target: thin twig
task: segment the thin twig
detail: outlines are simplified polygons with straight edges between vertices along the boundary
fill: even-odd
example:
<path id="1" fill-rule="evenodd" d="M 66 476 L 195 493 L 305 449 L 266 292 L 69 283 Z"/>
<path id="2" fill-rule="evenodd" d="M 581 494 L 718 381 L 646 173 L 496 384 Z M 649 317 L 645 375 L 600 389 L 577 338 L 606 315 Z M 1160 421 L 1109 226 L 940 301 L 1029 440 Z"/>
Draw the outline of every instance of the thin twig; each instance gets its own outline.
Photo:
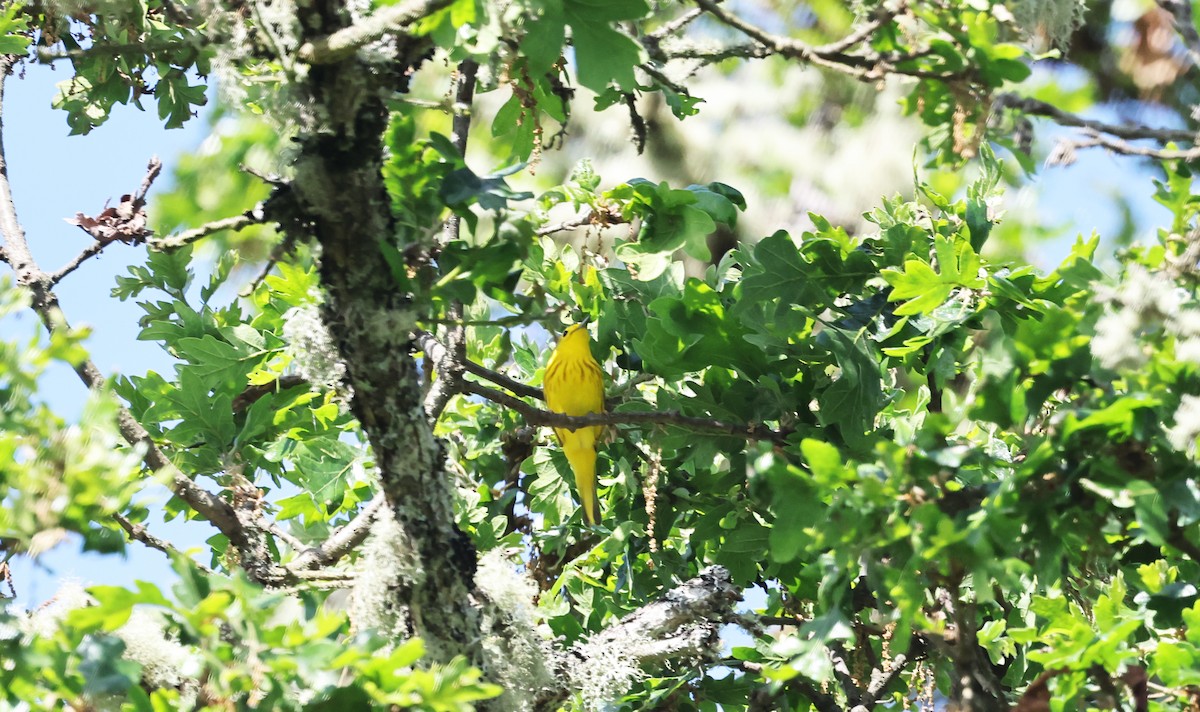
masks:
<path id="1" fill-rule="evenodd" d="M 102 240 L 98 239 L 85 248 L 74 258 L 58 270 L 49 275 L 50 286 L 58 284 L 61 280 L 81 266 L 85 261 L 98 254 L 108 245 L 121 240 L 117 239 Z M 153 156 L 148 163 L 147 172 L 134 195 L 129 208 L 132 214 L 143 213 L 147 194 L 154 181 L 161 172 L 162 164 L 158 156 Z"/>
<path id="2" fill-rule="evenodd" d="M 147 165 L 147 172 L 134 196 L 134 205 L 136 209 L 144 206 L 148 192 L 154 181 L 162 171 L 162 161 L 156 156 L 152 156 Z"/>
<path id="3" fill-rule="evenodd" d="M 702 8 L 694 8 L 666 23 L 657 29 L 647 35 L 645 39 L 656 40 L 660 40 L 667 36 L 677 33 L 703 14 Z"/>
<path id="4" fill-rule="evenodd" d="M 283 541 L 294 551 L 303 551 L 309 548 L 305 543 L 287 531 L 276 521 L 266 524 L 265 529 L 278 539 Z"/>
<path id="5" fill-rule="evenodd" d="M 171 558 L 181 557 L 188 558 L 177 549 L 173 544 L 150 533 L 144 525 L 132 523 L 125 517 L 118 513 L 113 513 L 113 518 L 129 536 L 131 540 L 139 541 L 148 547 L 159 551 Z M 208 575 L 212 575 L 212 571 L 197 563 L 193 562 L 201 571 Z"/>
<path id="6" fill-rule="evenodd" d="M 192 243 L 218 232 L 225 230 L 240 230 L 251 225 L 261 224 L 265 221 L 260 212 L 260 205 L 255 208 L 247 211 L 243 214 L 213 221 L 189 230 L 162 238 L 153 238 L 147 241 L 149 248 L 157 250 L 166 250 L 178 248 Z"/>
<path id="7" fill-rule="evenodd" d="M 464 369 L 468 372 L 497 384 L 519 395 L 544 400 L 541 390 L 515 380 L 467 359 L 464 363 Z M 414 337 L 417 345 L 435 364 L 445 358 L 446 347 L 439 342 L 433 335 L 427 332 L 415 332 Z"/>
<path id="8" fill-rule="evenodd" d="M 446 346 L 442 358 L 436 361 L 436 376 L 424 400 L 425 412 L 431 421 L 436 421 L 454 395 L 460 391 L 466 357 L 466 327 L 460 324 L 447 327 Z M 470 108 L 473 102 L 478 65 L 474 60 L 468 59 L 459 64 L 455 97 L 455 107 L 460 108 L 453 116 L 451 140 L 461 156 L 465 157 L 468 143 L 471 118 Z M 442 244 L 446 245 L 459 239 L 461 227 L 461 217 L 453 212 L 447 219 L 443 229 Z M 461 320 L 463 315 L 463 304 L 456 299 L 447 311 L 447 317 L 453 320 Z"/>
<path id="9" fill-rule="evenodd" d="M 850 712 L 868 712 L 874 708 L 880 697 L 891 683 L 904 671 L 910 660 L 909 656 L 903 652 L 894 656 L 886 669 L 876 669 L 872 671 L 871 678 L 860 700 L 859 705 L 853 708 Z M 914 636 L 914 645 L 918 644 Z"/>
<path id="10" fill-rule="evenodd" d="M 769 48 L 757 43 L 750 42 L 737 44 L 716 48 L 704 48 L 689 44 L 680 44 L 680 46 L 662 50 L 665 60 L 680 59 L 696 60 L 703 65 L 716 63 L 729 59 L 761 59 L 772 55 L 773 51 Z"/>
<path id="11" fill-rule="evenodd" d="M 873 18 L 846 37 L 822 46 L 813 46 L 790 37 L 772 34 L 728 12 L 714 0 L 694 0 L 697 5 L 720 22 L 746 35 L 773 54 L 848 74 L 858 79 L 872 81 L 887 73 L 947 81 L 966 77 L 973 70 L 969 68 L 944 72 L 904 68 L 898 65 L 925 54 L 875 54 L 862 55 L 849 53 L 850 49 L 866 40 L 879 27 L 893 20 L 896 14 L 904 8 L 903 3 L 892 9 L 883 9 Z"/>
<path id="12" fill-rule="evenodd" d="M 457 77 L 454 101 L 453 105 L 455 109 L 452 121 L 451 141 L 465 161 L 471 121 L 471 113 L 470 109 L 473 104 L 478 65 L 474 60 L 468 59 L 461 62 L 457 70 Z M 443 245 L 459 238 L 461 220 L 459 215 L 452 213 L 445 222 L 443 233 Z"/>
<path id="13" fill-rule="evenodd" d="M 1035 99 L 1008 94 L 996 96 L 994 104 L 995 109 L 1009 108 L 1030 115 L 1049 118 L 1059 125 L 1089 129 L 1097 134 L 1107 134 L 1114 137 L 1129 140 L 1149 139 L 1160 143 L 1177 142 L 1192 144 L 1196 142 L 1197 134 L 1193 131 L 1150 127 L 1137 124 L 1112 124 L 1085 118 L 1062 110 L 1048 103 Z"/>
<path id="14" fill-rule="evenodd" d="M 1088 148 L 1101 147 L 1119 155 L 1147 157 L 1159 160 L 1181 160 L 1190 162 L 1200 160 L 1200 146 L 1187 149 L 1158 149 L 1136 145 L 1124 140 L 1104 135 L 1089 129 L 1084 131 L 1089 137 L 1085 139 L 1066 139 L 1055 147 L 1054 155 L 1073 156 L 1075 151 Z M 1066 164 L 1066 160 L 1058 162 Z"/>
<path id="15" fill-rule="evenodd" d="M 629 115 L 632 134 L 637 154 L 640 155 L 644 152 L 647 140 L 647 128 L 645 120 L 638 112 L 635 93 L 631 92 L 625 94 L 625 101 Z"/>
<path id="16" fill-rule="evenodd" d="M 602 227 L 621 224 L 628 222 L 619 212 L 614 209 L 598 212 L 591 209 L 567 220 L 540 228 L 535 231 L 535 235 L 543 236 L 587 226 L 597 225 Z"/>
<path id="17" fill-rule="evenodd" d="M 148 57 L 160 52 L 170 52 L 198 48 L 199 42 L 173 40 L 169 41 L 143 41 L 131 43 L 115 43 L 95 42 L 86 47 L 59 50 L 57 51 L 47 47 L 38 47 L 37 58 L 40 63 L 48 63 L 66 59 L 73 60 L 91 57 L 119 56 Z"/>
<path id="18" fill-rule="evenodd" d="M 73 259 L 58 270 L 50 275 L 50 284 L 55 285 L 68 275 L 80 267 L 85 261 L 98 254 L 106 247 L 112 243 L 97 240 L 85 248 Z"/>
<path id="19" fill-rule="evenodd" d="M 565 303 L 558 306 L 549 308 L 540 314 L 536 313 L 515 314 L 491 319 L 459 319 L 453 320 L 444 317 L 420 320 L 424 323 L 453 326 L 459 325 L 464 326 L 518 326 L 558 319 L 560 314 L 566 309 Z"/>

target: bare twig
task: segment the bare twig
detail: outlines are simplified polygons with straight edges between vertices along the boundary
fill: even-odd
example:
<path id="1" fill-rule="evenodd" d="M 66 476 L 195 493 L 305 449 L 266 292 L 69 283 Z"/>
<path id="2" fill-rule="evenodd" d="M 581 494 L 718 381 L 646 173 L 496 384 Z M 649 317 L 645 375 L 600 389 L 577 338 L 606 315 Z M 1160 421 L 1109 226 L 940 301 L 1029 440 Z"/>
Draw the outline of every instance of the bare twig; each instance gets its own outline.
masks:
<path id="1" fill-rule="evenodd" d="M 1146 157 L 1158 160 L 1176 160 L 1193 161 L 1200 160 L 1200 145 L 1187 149 L 1159 149 L 1136 145 L 1124 140 L 1107 136 L 1087 128 L 1084 133 L 1089 137 L 1082 139 L 1064 139 L 1055 147 L 1053 155 L 1059 158 L 1052 163 L 1048 158 L 1047 164 L 1069 165 L 1073 161 L 1075 152 L 1084 149 L 1100 147 L 1121 155 Z"/>
<path id="2" fill-rule="evenodd" d="M 131 522 L 125 517 L 119 513 L 113 515 L 114 520 L 124 529 L 131 539 L 142 543 L 148 547 L 159 551 L 172 558 L 187 557 L 169 542 L 151 534 L 145 526 Z M 200 564 L 193 562 L 195 566 L 205 573 L 211 575 L 211 571 Z"/>
<path id="3" fill-rule="evenodd" d="M 725 434 L 749 440 L 768 441 L 784 445 L 789 432 L 785 430 L 777 431 L 760 424 L 739 424 L 720 421 L 716 419 L 689 416 L 673 411 L 652 411 L 619 413 L 609 412 L 579 416 L 570 416 L 537 408 L 515 397 L 472 381 L 463 381 L 462 392 L 480 396 L 508 407 L 522 414 L 531 425 L 562 427 L 572 430 L 590 425 L 637 424 L 677 425 L 705 432 Z M 543 391 L 515 380 L 468 360 L 464 363 L 465 371 L 490 381 L 522 396 L 544 400 Z M 417 345 L 435 361 L 444 356 L 445 348 L 428 332 L 419 332 L 414 335 Z M 643 375 L 632 380 L 639 382 L 653 379 Z"/>
<path id="4" fill-rule="evenodd" d="M 233 400 L 231 406 L 234 413 L 239 414 L 243 413 L 258 400 L 270 393 L 277 392 L 303 385 L 310 385 L 307 379 L 297 374 L 287 374 L 267 383 L 246 386 Z"/>
<path id="5" fill-rule="evenodd" d="M 240 230 L 251 225 L 261 224 L 265 221 L 259 206 L 247 211 L 243 214 L 213 221 L 186 231 L 162 238 L 153 238 L 147 241 L 150 248 L 157 250 L 168 250 L 185 246 L 220 231 L 227 230 Z"/>
<path id="6" fill-rule="evenodd" d="M 540 228 L 534 232 L 536 236 L 543 236 L 593 225 L 604 226 L 623 224 L 628 221 L 615 209 L 599 212 L 589 210 L 565 221 Z"/>
<path id="7" fill-rule="evenodd" d="M 665 60 L 682 59 L 695 60 L 704 65 L 720 62 L 729 59 L 761 59 L 772 55 L 774 50 L 757 43 L 741 43 L 717 48 L 704 48 L 688 44 L 661 50 Z"/>
<path id="8" fill-rule="evenodd" d="M 161 172 L 162 162 L 155 156 L 148 161 L 147 172 L 141 184 L 130 200 L 126 201 L 131 196 L 124 196 L 120 207 L 112 210 L 113 218 L 112 223 L 122 223 L 123 230 L 128 231 L 131 223 L 137 223 L 133 228 L 136 234 L 150 234 L 144 227 L 145 219 L 144 208 L 147 194 L 154 181 Z M 115 241 L 129 241 L 115 232 L 109 237 L 95 230 L 88 230 L 81 222 L 81 213 L 71 222 L 78 225 L 92 236 L 95 241 L 60 269 L 49 275 L 50 285 L 55 285 L 72 272 L 79 268 L 85 261 L 98 254 L 108 245 Z M 102 215 L 111 211 L 106 209 Z"/>
<path id="9" fill-rule="evenodd" d="M 451 4 L 453 0 L 411 0 L 400 4 L 381 8 L 360 22 L 315 40 L 303 43 L 295 55 L 300 61 L 315 65 L 336 63 L 351 56 L 360 48 L 389 34 L 395 33 Z"/>
<path id="10" fill-rule="evenodd" d="M 720 22 L 740 32 L 755 41 L 764 50 L 766 55 L 773 54 L 848 74 L 856 78 L 871 81 L 886 73 L 946 81 L 966 77 L 971 72 L 970 68 L 941 72 L 900 67 L 902 63 L 925 55 L 924 53 L 908 54 L 851 54 L 850 50 L 865 41 L 881 26 L 891 21 L 904 8 L 903 4 L 890 8 L 881 8 L 877 14 L 846 37 L 822 46 L 813 46 L 790 37 L 772 34 L 727 11 L 714 0 L 695 0 L 695 4 Z"/>
<path id="11" fill-rule="evenodd" d="M 85 261 L 98 254 L 112 242 L 103 242 L 97 240 L 83 250 L 73 259 L 58 270 L 50 275 L 50 281 L 52 285 L 55 285 L 68 275 L 80 267 Z"/>
<path id="12" fill-rule="evenodd" d="M 148 163 L 147 172 L 134 196 L 134 203 L 135 207 L 139 208 L 145 205 L 145 201 L 149 190 L 155 180 L 161 172 L 162 168 L 162 161 L 156 156 L 152 156 Z"/>
<path id="13" fill-rule="evenodd" d="M 1161 143 L 1176 142 L 1192 144 L 1197 140 L 1197 133 L 1193 131 L 1149 127 L 1137 124 L 1112 124 L 1085 118 L 1062 110 L 1048 103 L 1034 99 L 1010 94 L 996 96 L 994 106 L 997 111 L 1006 107 L 1029 115 L 1049 118 L 1059 125 L 1088 129 L 1097 134 L 1107 134 L 1114 137 L 1129 140 L 1149 139 Z"/>
<path id="14" fill-rule="evenodd" d="M 880 697 L 891 683 L 906 669 L 910 659 L 906 653 L 900 653 L 893 657 L 889 666 L 882 670 L 878 668 L 872 671 L 870 680 L 865 691 L 861 695 L 859 704 L 853 707 L 849 712 L 870 712 L 878 702 Z"/>
<path id="15" fill-rule="evenodd" d="M 544 400 L 541 390 L 517 381 L 474 362 L 468 360 L 463 364 L 466 371 L 503 387 L 519 395 Z M 436 340 L 434 336 L 427 332 L 417 332 L 414 336 L 418 346 L 435 364 L 445 357 L 446 347 Z"/>
<path id="16" fill-rule="evenodd" d="M 453 324 L 447 327 L 446 346 L 441 359 L 436 360 L 436 376 L 424 400 L 425 413 L 433 422 L 439 417 L 452 397 L 461 390 L 466 354 L 466 327 L 460 324 Z M 453 117 L 451 141 L 465 159 L 468 142 L 471 117 L 470 108 L 473 102 L 478 65 L 474 60 L 466 59 L 458 67 L 455 101 L 456 112 Z M 461 216 L 452 213 L 444 224 L 442 242 L 448 244 L 460 238 Z M 447 311 L 447 316 L 452 320 L 462 320 L 464 306 L 456 300 Z"/>
<path id="17" fill-rule="evenodd" d="M 636 97 L 633 92 L 625 93 L 625 102 L 628 110 L 635 149 L 640 156 L 644 151 L 647 139 L 647 128 L 645 120 L 638 111 L 636 101 Z"/>
<path id="18" fill-rule="evenodd" d="M 478 66 L 474 60 L 468 59 L 460 63 L 457 73 L 451 141 L 465 160 L 471 120 L 471 107 L 473 103 Z M 458 215 L 452 213 L 445 223 L 443 233 L 443 243 L 448 243 L 458 238 L 461 227 L 461 220 Z"/>
<path id="19" fill-rule="evenodd" d="M 541 313 L 512 314 L 507 316 L 487 319 L 462 319 L 436 318 L 421 321 L 432 324 L 471 326 L 518 326 L 558 319 L 560 314 L 566 309 L 565 303 L 558 306 L 549 308 Z"/>
<path id="20" fill-rule="evenodd" d="M 95 42 L 86 47 L 57 50 L 47 47 L 38 47 L 37 58 L 39 62 L 46 63 L 67 59 L 73 60 L 91 57 L 120 56 L 145 57 L 162 52 L 171 52 L 198 48 L 199 42 L 173 39 L 169 41 L 142 41 L 131 43 L 117 43 Z"/>
<path id="21" fill-rule="evenodd" d="M 274 536 L 284 542 L 294 551 L 303 551 L 309 548 L 305 543 L 287 531 L 277 522 L 270 522 L 265 525 L 265 529 Z"/>
<path id="22" fill-rule="evenodd" d="M 693 8 L 663 25 L 647 35 L 645 39 L 656 41 L 673 34 L 677 33 L 703 14 L 702 8 Z"/>

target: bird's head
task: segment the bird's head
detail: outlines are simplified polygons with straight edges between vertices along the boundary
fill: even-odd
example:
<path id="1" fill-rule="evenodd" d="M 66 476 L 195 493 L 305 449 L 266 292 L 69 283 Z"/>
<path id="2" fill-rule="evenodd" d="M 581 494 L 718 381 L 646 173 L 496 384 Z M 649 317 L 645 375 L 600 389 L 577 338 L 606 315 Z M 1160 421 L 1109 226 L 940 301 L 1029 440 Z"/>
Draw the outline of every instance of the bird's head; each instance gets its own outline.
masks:
<path id="1" fill-rule="evenodd" d="M 566 328 L 559 343 L 560 348 L 565 345 L 569 348 L 589 348 L 590 335 L 586 327 L 589 320 L 585 318 L 579 322 L 571 325 Z"/>

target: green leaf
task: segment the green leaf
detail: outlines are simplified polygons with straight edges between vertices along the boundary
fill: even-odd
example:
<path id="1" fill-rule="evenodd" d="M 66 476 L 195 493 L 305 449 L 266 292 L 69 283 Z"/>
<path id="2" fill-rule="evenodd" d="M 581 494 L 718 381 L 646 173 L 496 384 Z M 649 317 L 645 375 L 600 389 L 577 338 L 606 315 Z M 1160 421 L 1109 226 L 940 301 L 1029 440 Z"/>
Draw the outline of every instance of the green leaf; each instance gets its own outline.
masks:
<path id="1" fill-rule="evenodd" d="M 7 4 L 0 13 L 0 55 L 24 55 L 31 41 L 28 17 L 23 14 L 24 6 L 23 2 L 14 1 Z"/>
<path id="2" fill-rule="evenodd" d="M 841 371 L 836 381 L 817 396 L 820 407 L 818 418 L 823 425 L 837 425 L 839 431 L 848 443 L 856 447 L 862 447 L 868 442 L 865 434 L 874 429 L 875 418 L 884 401 L 879 363 L 869 350 L 866 339 L 861 336 L 852 336 L 837 329 L 826 329 L 819 334 L 818 341 L 831 350 Z"/>
<path id="3" fill-rule="evenodd" d="M 638 88 L 634 68 L 645 60 L 645 53 L 641 46 L 631 38 L 609 26 L 608 22 L 627 18 L 619 17 L 635 10 L 642 16 L 648 9 L 643 0 L 622 0 L 607 8 L 595 6 L 581 0 L 564 0 L 564 16 L 571 27 L 579 84 L 598 93 L 604 92 L 611 82 L 624 92 Z M 604 16 L 608 16 L 607 20 L 599 20 Z"/>
<path id="4" fill-rule="evenodd" d="M 969 186 L 967 192 L 967 204 L 965 218 L 970 234 L 970 245 L 976 253 L 981 251 L 994 225 L 988 218 L 988 199 L 996 195 L 996 189 L 1001 177 L 1001 165 L 987 142 L 983 142 L 979 148 L 980 177 Z"/>
<path id="5" fill-rule="evenodd" d="M 529 71 L 534 74 L 547 71 L 560 59 L 565 39 L 565 20 L 561 2 L 543 2 L 541 6 L 541 17 L 527 19 L 525 25 L 526 33 L 520 44 L 521 53 L 529 59 Z"/>
<path id="6" fill-rule="evenodd" d="M 760 241 L 753 249 L 753 265 L 747 265 L 740 287 L 741 301 L 748 305 L 773 305 L 775 314 L 794 308 L 805 310 L 819 310 L 826 302 L 825 292 L 812 278 L 812 270 L 804 261 L 795 243 L 786 231 L 779 231 Z M 787 295 L 787 299 L 780 299 L 780 295 Z"/>

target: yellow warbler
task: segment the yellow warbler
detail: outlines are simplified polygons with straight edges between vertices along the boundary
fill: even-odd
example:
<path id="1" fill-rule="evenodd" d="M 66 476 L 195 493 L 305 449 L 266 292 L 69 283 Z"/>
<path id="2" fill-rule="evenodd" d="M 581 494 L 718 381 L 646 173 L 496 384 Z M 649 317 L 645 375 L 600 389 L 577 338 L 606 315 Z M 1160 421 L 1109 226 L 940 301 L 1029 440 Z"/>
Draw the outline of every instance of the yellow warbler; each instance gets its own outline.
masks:
<path id="1" fill-rule="evenodd" d="M 568 328 L 551 356 L 544 379 L 544 394 L 548 408 L 552 411 L 575 416 L 604 412 L 604 389 L 603 374 L 590 349 L 590 338 L 584 324 L 575 324 Z M 573 471 L 582 506 L 588 523 L 595 524 L 599 521 L 599 509 L 596 494 L 596 471 L 597 445 L 603 426 L 588 426 L 572 430 L 555 427 L 555 432 Z"/>

